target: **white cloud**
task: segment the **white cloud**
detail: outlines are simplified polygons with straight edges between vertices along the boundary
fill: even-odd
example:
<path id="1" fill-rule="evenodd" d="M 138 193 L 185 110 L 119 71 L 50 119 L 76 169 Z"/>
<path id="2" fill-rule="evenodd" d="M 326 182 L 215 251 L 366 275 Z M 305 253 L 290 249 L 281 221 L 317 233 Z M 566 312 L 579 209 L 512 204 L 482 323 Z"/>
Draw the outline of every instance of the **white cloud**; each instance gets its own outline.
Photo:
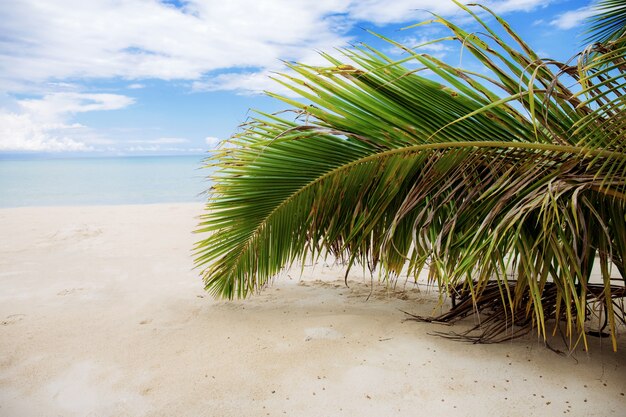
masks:
<path id="1" fill-rule="evenodd" d="M 71 0 L 56 0 L 52 2 L 22 0 L 18 2 L 5 2 L 0 5 L 0 32 L 5 40 L 0 44 L 0 87 L 32 89 L 37 83 L 74 78 L 108 79 L 118 77 L 137 80 L 149 78 L 199 80 L 211 71 L 232 68 L 273 68 L 280 59 L 299 61 L 316 50 L 330 50 L 351 40 L 345 33 L 359 20 L 381 24 L 393 22 L 413 22 L 426 15 L 422 10 L 430 10 L 447 16 L 460 13 L 459 8 L 450 0 L 398 0 L 391 2 L 380 0 L 284 0 L 262 1 L 240 0 L 187 0 L 181 9 L 155 0 L 114 1 L 110 0 L 93 0 L 82 2 Z M 546 3 L 539 0 L 494 0 L 489 3 L 500 12 L 532 9 Z M 130 85 L 138 88 L 138 82 Z"/>
<path id="2" fill-rule="evenodd" d="M 153 145 L 145 146 L 141 145 L 135 146 L 131 146 L 124 149 L 125 151 L 134 153 L 141 152 L 153 153 L 156 152 L 173 152 L 175 153 L 192 151 L 196 148 L 191 148 L 187 149 L 175 147 L 165 147 L 158 145 Z M 113 148 L 117 151 L 118 149 Z"/>
<path id="3" fill-rule="evenodd" d="M 183 138 L 174 138 L 164 137 L 162 138 L 153 139 L 139 140 L 133 140 L 127 141 L 128 143 L 139 144 L 152 144 L 156 145 L 163 144 L 177 144 L 188 143 L 190 140 Z"/>
<path id="4" fill-rule="evenodd" d="M 184 138 L 168 137 L 164 137 L 162 138 L 158 138 L 151 141 L 151 143 L 160 144 L 177 144 L 188 143 L 189 141 L 190 140 Z"/>
<path id="5" fill-rule="evenodd" d="M 79 127 L 74 125 L 52 124 L 43 124 L 32 119 L 31 115 L 12 113 L 0 112 L 0 151 L 43 151 L 47 152 L 64 151 L 86 151 L 94 149 L 83 142 L 74 140 L 68 132 Z"/>
<path id="6" fill-rule="evenodd" d="M 269 77 L 280 78 L 279 74 L 275 74 L 268 70 L 263 70 L 256 72 L 238 72 L 226 73 L 200 81 L 195 81 L 192 85 L 193 91 L 236 91 L 240 94 L 261 94 L 265 91 L 271 91 L 278 94 L 289 96 L 294 96 L 294 92 L 276 82 Z M 283 69 L 281 72 L 290 72 Z"/>
<path id="7" fill-rule="evenodd" d="M 181 8 L 156 0 L 91 0 L 87 1 L 63 0 L 48 1 L 21 0 L 14 2 L 0 2 L 0 90 L 9 94 L 27 93 L 34 98 L 4 102 L 5 97 L 0 97 L 0 150 L 88 150 L 99 144 L 113 143 L 90 128 L 73 123 L 73 118 L 80 113 L 123 109 L 135 103 L 133 98 L 120 94 L 84 93 L 84 84 L 96 80 L 125 79 L 128 89 L 141 89 L 147 79 L 191 81 L 194 90 L 210 91 L 223 90 L 254 93 L 267 89 L 290 96 L 290 91 L 269 80 L 268 75 L 273 71 L 285 72 L 279 60 L 306 62 L 315 65 L 324 62 L 315 51 L 330 51 L 351 41 L 348 31 L 358 24 L 402 22 L 412 23 L 427 16 L 425 9 L 449 17 L 463 12 L 449 0 L 268 0 L 182 0 Z M 550 0 L 492 0 L 485 3 L 501 13 L 539 8 Z M 168 144 L 180 144 L 179 138 L 158 138 L 136 143 L 138 149 L 143 145 L 154 148 Z M 433 53 L 446 53 L 435 46 L 429 46 Z"/>
<path id="8" fill-rule="evenodd" d="M 41 99 L 26 99 L 16 101 L 12 110 L 0 109 L 0 151 L 81 151 L 94 150 L 93 145 L 109 142 L 85 126 L 69 122 L 76 113 L 121 109 L 135 102 L 131 97 L 113 94 L 52 93 L 44 95 Z"/>
<path id="9" fill-rule="evenodd" d="M 391 23 L 397 23 L 425 19 L 431 16 L 430 12 L 442 15 L 448 16 L 460 13 L 460 9 L 452 1 L 414 0 L 396 0 L 392 2 L 377 0 L 362 0 L 360 1 L 352 1 L 349 10 L 351 17 L 360 20 L 369 21 L 379 25 Z"/>
<path id="10" fill-rule="evenodd" d="M 210 148 L 215 148 L 221 140 L 220 138 L 214 137 L 213 137 L 210 136 L 205 138 L 205 142 L 209 147 Z"/>
<path id="11" fill-rule="evenodd" d="M 579 26 L 583 23 L 585 19 L 592 15 L 593 11 L 593 7 L 585 7 L 569 11 L 562 14 L 558 16 L 550 22 L 550 24 L 564 30 L 571 29 Z"/>
<path id="12" fill-rule="evenodd" d="M 392 2 L 383 0 L 355 0 L 350 2 L 348 9 L 351 18 L 373 22 L 380 25 L 390 23 L 413 22 L 431 17 L 432 13 L 448 17 L 466 14 L 456 4 L 448 0 L 396 0 Z M 517 11 L 530 11 L 539 7 L 544 7 L 553 0 L 488 0 L 481 3 L 498 13 L 507 13 Z"/>
<path id="13" fill-rule="evenodd" d="M 33 115 L 37 120 L 46 121 L 51 121 L 64 120 L 69 116 L 79 113 L 96 111 L 115 110 L 124 108 L 134 103 L 134 99 L 127 96 L 115 94 L 96 94 L 74 93 L 53 93 L 44 95 L 41 99 L 26 99 L 18 101 L 19 106 L 27 113 Z"/>
<path id="14" fill-rule="evenodd" d="M 30 0 L 0 5 L 0 31 L 8 41 L 0 45 L 0 73 L 5 81 L 42 82 L 49 79 L 122 77 L 130 79 L 154 78 L 167 80 L 178 79 L 195 79 L 212 70 L 235 67 L 264 67 L 274 65 L 279 58 L 298 59 L 304 51 L 311 49 L 328 49 L 345 43 L 348 39 L 339 31 L 347 28 L 336 23 L 342 18 L 335 15 L 344 11 L 343 2 L 338 0 L 309 0 L 298 2 L 279 0 L 265 2 L 209 0 L 205 1 L 191 0 L 181 9 L 152 0 L 118 2 L 107 0 L 42 2 Z"/>
<path id="15" fill-rule="evenodd" d="M 449 42 L 442 41 L 444 42 L 427 43 L 439 37 L 434 36 L 430 38 L 424 37 L 408 37 L 398 40 L 398 43 L 404 46 L 415 50 L 416 52 L 421 53 L 426 52 L 440 59 L 444 58 L 446 54 L 454 49 Z M 406 53 L 402 49 L 395 47 L 391 47 L 388 53 L 397 55 Z"/>
<path id="16" fill-rule="evenodd" d="M 489 7 L 495 12 L 501 14 L 514 12 L 519 11 L 523 11 L 528 12 L 538 8 L 545 7 L 554 0 L 493 0 L 483 3 Z"/>

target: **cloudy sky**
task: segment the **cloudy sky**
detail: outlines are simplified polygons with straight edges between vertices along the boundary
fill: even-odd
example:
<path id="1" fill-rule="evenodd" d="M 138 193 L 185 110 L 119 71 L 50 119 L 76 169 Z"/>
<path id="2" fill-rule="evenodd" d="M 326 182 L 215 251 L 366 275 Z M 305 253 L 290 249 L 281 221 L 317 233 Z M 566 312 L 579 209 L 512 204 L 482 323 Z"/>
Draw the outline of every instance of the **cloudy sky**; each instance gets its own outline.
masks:
<path id="1" fill-rule="evenodd" d="M 281 60 L 321 63 L 317 51 L 330 51 L 360 41 L 372 44 L 389 53 L 395 53 L 363 29 L 369 29 L 408 44 L 416 44 L 442 35 L 431 29 L 398 30 L 429 17 L 424 10 L 466 21 L 455 5 L 447 0 L 25 0 L 0 2 L 0 153 L 129 154 L 171 154 L 200 153 L 215 145 L 218 139 L 230 136 L 246 118 L 249 108 L 277 111 L 283 106 L 262 95 L 263 90 L 281 91 L 266 75 L 282 70 Z M 566 60 L 579 49 L 583 41 L 579 26 L 589 11 L 590 0 L 493 0 L 483 2 L 498 12 L 542 55 Z M 439 46 L 428 50 L 451 62 L 459 63 L 459 49 Z"/>

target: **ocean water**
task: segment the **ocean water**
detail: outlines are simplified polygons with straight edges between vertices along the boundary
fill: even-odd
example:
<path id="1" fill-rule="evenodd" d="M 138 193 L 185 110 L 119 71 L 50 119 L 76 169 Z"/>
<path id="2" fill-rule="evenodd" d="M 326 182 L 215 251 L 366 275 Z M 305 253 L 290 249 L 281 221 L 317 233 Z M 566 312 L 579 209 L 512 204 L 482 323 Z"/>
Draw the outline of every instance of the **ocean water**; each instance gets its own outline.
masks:
<path id="1" fill-rule="evenodd" d="M 14 160 L 0 159 L 0 207 L 88 205 L 144 204 L 178 202 L 200 202 L 206 198 L 201 195 L 209 186 L 207 169 L 200 169 L 204 155 L 185 156 L 105 157 L 100 158 L 80 157 L 75 158 L 25 159 Z"/>

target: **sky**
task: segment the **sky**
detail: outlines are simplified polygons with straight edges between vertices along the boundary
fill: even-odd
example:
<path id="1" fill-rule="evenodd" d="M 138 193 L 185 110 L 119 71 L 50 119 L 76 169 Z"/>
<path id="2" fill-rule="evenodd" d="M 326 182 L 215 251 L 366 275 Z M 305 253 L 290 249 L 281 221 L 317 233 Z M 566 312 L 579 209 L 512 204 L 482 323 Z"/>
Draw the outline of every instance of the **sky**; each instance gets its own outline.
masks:
<path id="1" fill-rule="evenodd" d="M 428 10 L 472 27 L 466 15 L 450 0 L 49 0 L 0 1 L 0 155 L 132 155 L 197 154 L 205 152 L 237 131 L 253 109 L 271 112 L 281 110 L 285 105 L 264 95 L 263 90 L 287 93 L 268 76 L 277 72 L 285 72 L 284 60 L 323 65 L 319 51 L 331 52 L 363 41 L 393 56 L 400 53 L 368 32 L 370 30 L 411 46 L 446 35 L 432 27 L 399 30 L 429 18 Z M 581 25 L 590 12 L 591 0 L 491 0 L 483 2 L 502 16 L 542 56 L 567 60 L 583 47 L 584 41 Z M 464 64 L 459 48 L 442 44 L 429 46 L 425 51 L 455 65 Z"/>

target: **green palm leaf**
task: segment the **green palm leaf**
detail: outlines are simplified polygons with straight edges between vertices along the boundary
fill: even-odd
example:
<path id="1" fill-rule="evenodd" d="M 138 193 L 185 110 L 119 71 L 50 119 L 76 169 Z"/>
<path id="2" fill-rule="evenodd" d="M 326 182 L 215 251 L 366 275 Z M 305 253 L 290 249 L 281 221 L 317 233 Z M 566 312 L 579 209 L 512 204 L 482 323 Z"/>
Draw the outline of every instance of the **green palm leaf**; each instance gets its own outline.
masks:
<path id="1" fill-rule="evenodd" d="M 543 337 L 547 335 L 545 308 L 561 311 L 572 342 L 584 337 L 585 303 L 592 266 L 600 261 L 611 331 L 615 335 L 611 280 L 613 264 L 625 278 L 626 234 L 626 164 L 624 104 L 625 73 L 621 54 L 612 48 L 587 52 L 578 67 L 541 59 L 498 17 L 498 21 L 513 38 L 508 44 L 465 7 L 490 33 L 484 40 L 437 16 L 430 24 L 442 24 L 491 74 L 476 74 L 450 66 L 429 55 L 403 48 L 410 56 L 398 62 L 367 46 L 342 51 L 342 61 L 325 54 L 329 67 L 288 64 L 293 75 L 285 74 L 275 79 L 301 97 L 297 100 L 270 94 L 290 106 L 294 116 L 259 113 L 206 161 L 213 170 L 213 188 L 198 231 L 208 235 L 196 245 L 196 264 L 202 268 L 207 290 L 222 298 L 245 297 L 263 288 L 271 277 L 297 260 L 328 253 L 384 271 L 388 279 L 407 273 L 415 278 L 428 263 L 430 276 L 444 292 L 464 285 L 476 298 L 493 279 L 502 284 L 502 294 L 513 315 L 521 306 Z M 547 283 L 555 283 L 559 302 L 554 306 L 542 305 L 542 293 Z M 422 69 L 429 69 L 441 82 L 418 75 Z M 403 66 L 409 59 L 422 65 L 417 71 Z M 511 271 L 516 279 L 515 289 L 509 285 Z"/>
<path id="2" fill-rule="evenodd" d="M 623 40 L 626 34 L 626 1 L 622 0 L 602 0 L 594 6 L 594 13 L 588 20 L 588 33 L 591 33 L 587 40 L 601 43 L 605 43 Z"/>

